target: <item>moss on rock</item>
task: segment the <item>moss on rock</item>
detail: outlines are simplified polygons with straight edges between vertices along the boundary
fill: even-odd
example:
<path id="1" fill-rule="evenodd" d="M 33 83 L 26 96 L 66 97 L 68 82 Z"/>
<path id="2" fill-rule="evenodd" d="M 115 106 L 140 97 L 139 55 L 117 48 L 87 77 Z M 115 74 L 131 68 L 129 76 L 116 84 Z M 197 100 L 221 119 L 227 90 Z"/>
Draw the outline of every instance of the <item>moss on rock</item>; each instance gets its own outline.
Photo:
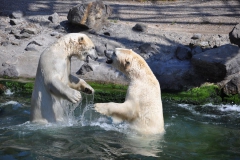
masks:
<path id="1" fill-rule="evenodd" d="M 189 90 L 175 93 L 162 93 L 162 99 L 168 100 L 180 103 L 196 104 L 215 103 L 221 103 L 222 101 L 221 95 L 220 92 L 221 91 L 219 87 L 217 85 L 211 84 L 204 84 L 204 85 L 190 89 Z"/>

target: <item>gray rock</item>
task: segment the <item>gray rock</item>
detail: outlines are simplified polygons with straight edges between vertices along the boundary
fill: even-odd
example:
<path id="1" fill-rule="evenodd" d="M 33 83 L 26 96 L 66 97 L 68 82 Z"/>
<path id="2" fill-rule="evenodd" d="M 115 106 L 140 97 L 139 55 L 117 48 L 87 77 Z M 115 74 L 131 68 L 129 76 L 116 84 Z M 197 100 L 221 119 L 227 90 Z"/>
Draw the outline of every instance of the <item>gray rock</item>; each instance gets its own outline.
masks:
<path id="1" fill-rule="evenodd" d="M 176 53 L 176 57 L 180 60 L 186 60 L 191 59 L 192 55 L 191 53 L 191 49 L 190 48 L 185 46 L 179 45 L 177 48 Z"/>
<path id="2" fill-rule="evenodd" d="M 207 41 L 203 41 L 198 44 L 202 47 L 209 47 L 209 43 Z"/>
<path id="3" fill-rule="evenodd" d="M 92 1 L 87 1 L 74 7 L 69 10 L 67 18 L 69 22 L 70 22 L 73 24 L 77 24 L 77 25 L 91 29 L 97 30 L 101 29 L 104 24 L 105 24 L 108 17 L 110 16 L 111 12 L 111 8 L 107 5 L 106 5 L 100 0 L 90 0 Z"/>
<path id="4" fill-rule="evenodd" d="M 4 41 L 0 43 L 2 44 L 0 45 L 4 46 L 8 46 L 9 45 L 9 41 Z"/>
<path id="5" fill-rule="evenodd" d="M 10 28 L 10 34 L 12 34 L 16 35 L 20 33 L 20 31 L 18 29 L 14 28 Z"/>
<path id="6" fill-rule="evenodd" d="M 33 34 L 37 34 L 38 32 L 39 31 L 35 28 L 25 28 L 19 33 L 23 34 L 24 33 Z"/>
<path id="7" fill-rule="evenodd" d="M 201 39 L 202 35 L 199 33 L 195 34 L 190 38 L 193 39 Z"/>
<path id="8" fill-rule="evenodd" d="M 55 24 L 59 24 L 60 20 L 59 16 L 55 11 L 55 13 L 49 16 L 48 19 L 49 20 L 53 23 Z"/>
<path id="9" fill-rule="evenodd" d="M 202 52 L 203 52 L 201 47 L 197 46 L 196 46 L 192 48 L 191 52 L 192 56 L 193 56 Z"/>
<path id="10" fill-rule="evenodd" d="M 240 23 L 238 24 L 237 24 L 229 34 L 229 38 L 231 43 L 238 45 L 240 48 Z"/>
<path id="11" fill-rule="evenodd" d="M 24 49 L 27 51 L 38 51 L 37 46 L 34 44 L 31 44 L 27 45 L 28 46 Z"/>
<path id="12" fill-rule="evenodd" d="M 59 33 L 57 32 L 53 32 L 49 34 L 52 36 L 59 36 Z"/>
<path id="13" fill-rule="evenodd" d="M 223 88 L 223 92 L 227 95 L 234 95 L 240 93 L 240 75 L 238 75 L 234 76 L 228 83 L 227 82 Z"/>
<path id="14" fill-rule="evenodd" d="M 31 41 L 27 46 L 25 49 L 27 51 L 38 51 L 39 50 L 39 46 L 41 46 L 43 45 L 35 41 Z"/>
<path id="15" fill-rule="evenodd" d="M 39 24 L 41 26 L 49 26 L 51 22 L 52 21 L 49 21 L 47 16 L 31 16 L 33 17 L 29 17 L 29 20 L 30 22 Z"/>
<path id="16" fill-rule="evenodd" d="M 16 34 L 14 35 L 16 39 L 23 39 L 31 37 L 29 36 L 31 35 L 25 32 L 21 34 Z"/>
<path id="17" fill-rule="evenodd" d="M 229 76 L 238 73 L 240 70 L 240 51 L 238 47 L 234 45 L 228 44 L 220 47 L 208 50 L 199 54 L 193 56 L 191 61 L 194 67 L 196 72 L 201 75 L 207 80 L 205 81 L 215 82 L 219 82 L 223 80 L 226 76 Z"/>
<path id="18" fill-rule="evenodd" d="M 211 48 L 215 48 L 221 46 L 221 39 L 217 36 L 212 36 L 208 39 L 208 43 Z"/>
<path id="19" fill-rule="evenodd" d="M 17 71 L 15 66 L 9 65 L 8 68 L 7 68 L 0 73 L 1 78 L 2 77 L 6 77 L 5 76 L 13 78 L 17 78 L 19 74 L 18 71 Z"/>
<path id="20" fill-rule="evenodd" d="M 93 70 L 93 69 L 88 63 L 84 63 L 81 67 L 76 73 L 78 75 L 84 75 L 88 72 L 94 71 Z"/>
<path id="21" fill-rule="evenodd" d="M 135 31 L 144 32 L 148 31 L 147 30 L 147 25 L 141 23 L 137 23 L 132 29 Z"/>
<path id="22" fill-rule="evenodd" d="M 141 53 L 149 54 L 154 55 L 152 54 L 156 54 L 160 51 L 158 51 L 159 47 L 157 45 L 150 43 L 145 43 L 139 46 L 139 51 L 140 49 Z"/>
<path id="23" fill-rule="evenodd" d="M 12 18 L 17 19 L 21 19 L 23 16 L 24 15 L 22 11 L 19 10 L 17 11 L 12 12 L 11 17 Z"/>
<path id="24" fill-rule="evenodd" d="M 10 42 L 12 43 L 10 44 L 18 46 L 20 44 L 19 41 L 14 40 Z"/>
<path id="25" fill-rule="evenodd" d="M 20 25 L 24 23 L 24 20 L 22 19 L 11 19 L 10 22 L 11 25 Z"/>
<path id="26" fill-rule="evenodd" d="M 41 46 L 43 45 L 35 41 L 30 41 L 32 42 L 28 43 L 27 48 L 26 46 L 25 51 L 38 51 L 39 50 L 39 46 Z"/>

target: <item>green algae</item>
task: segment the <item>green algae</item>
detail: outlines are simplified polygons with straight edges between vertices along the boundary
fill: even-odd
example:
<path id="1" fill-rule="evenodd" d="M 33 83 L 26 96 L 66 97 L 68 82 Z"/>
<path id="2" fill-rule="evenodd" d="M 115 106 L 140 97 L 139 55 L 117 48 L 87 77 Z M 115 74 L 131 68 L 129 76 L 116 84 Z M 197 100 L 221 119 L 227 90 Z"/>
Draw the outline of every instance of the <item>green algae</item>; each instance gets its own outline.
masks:
<path id="1" fill-rule="evenodd" d="M 199 104 L 214 103 L 212 104 L 222 103 L 221 91 L 219 87 L 217 85 L 211 84 L 205 84 L 199 87 L 195 87 L 185 91 L 170 93 L 163 92 L 162 95 L 162 99 L 163 99 L 176 102 L 179 103 L 195 104 Z"/>
<path id="2" fill-rule="evenodd" d="M 216 85 L 207 83 L 199 87 L 195 87 L 190 89 L 186 91 L 176 92 L 170 92 L 162 91 L 162 100 L 166 101 L 170 101 L 178 103 L 195 104 L 202 104 L 211 103 L 216 104 L 223 103 L 240 104 L 240 94 L 234 95 L 223 95 L 221 89 Z M 105 102 L 115 102 L 120 103 L 124 102 L 128 86 L 124 85 L 107 83 L 93 82 L 87 82 L 95 89 L 94 98 L 94 103 Z M 0 84 L 5 86 L 12 91 L 16 95 L 21 95 L 30 97 L 34 86 L 34 82 L 31 78 L 26 80 L 0 80 Z"/>

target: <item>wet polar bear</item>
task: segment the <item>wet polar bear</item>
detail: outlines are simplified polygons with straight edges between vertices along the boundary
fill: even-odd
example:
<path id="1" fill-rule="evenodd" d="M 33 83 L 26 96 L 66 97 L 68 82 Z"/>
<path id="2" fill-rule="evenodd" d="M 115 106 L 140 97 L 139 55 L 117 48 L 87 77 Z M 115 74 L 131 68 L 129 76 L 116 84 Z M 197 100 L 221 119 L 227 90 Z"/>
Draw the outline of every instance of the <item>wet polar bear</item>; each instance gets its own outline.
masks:
<path id="1" fill-rule="evenodd" d="M 89 57 L 96 60 L 97 56 L 93 42 L 84 34 L 76 33 L 71 33 L 57 40 L 53 45 L 48 48 L 41 54 L 38 65 L 34 87 L 31 100 L 31 116 L 30 118 L 32 122 L 43 123 L 62 121 L 64 115 L 63 100 L 67 100 L 73 103 L 77 102 L 81 99 L 81 95 L 79 90 L 89 93 L 95 92 L 94 91 L 91 86 L 88 85 L 85 81 L 74 76 L 70 74 L 71 58 L 72 56 L 76 57 L 81 60 L 88 62 Z"/>
<path id="2" fill-rule="evenodd" d="M 164 124 L 162 106 L 160 86 L 158 81 L 147 64 L 143 58 L 131 50 L 127 49 L 120 48 L 116 48 L 114 52 L 112 51 L 106 51 L 105 54 L 108 60 L 107 59 L 106 63 L 111 64 L 117 69 L 124 73 L 130 80 L 127 92 L 124 103 L 112 103 L 114 102 L 106 103 L 95 103 L 94 107 L 96 111 L 102 114 L 113 117 L 113 119 L 121 120 L 125 120 L 129 122 L 132 129 L 134 129 L 142 134 L 156 134 L 164 132 Z"/>

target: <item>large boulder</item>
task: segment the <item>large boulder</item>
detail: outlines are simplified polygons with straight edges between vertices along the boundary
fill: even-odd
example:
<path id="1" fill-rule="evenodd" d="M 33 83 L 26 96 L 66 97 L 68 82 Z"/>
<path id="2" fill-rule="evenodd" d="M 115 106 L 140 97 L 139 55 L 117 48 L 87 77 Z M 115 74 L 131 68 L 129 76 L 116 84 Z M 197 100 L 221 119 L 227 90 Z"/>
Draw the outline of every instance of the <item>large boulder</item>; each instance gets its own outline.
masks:
<path id="1" fill-rule="evenodd" d="M 190 48 L 185 46 L 179 45 L 177 48 L 176 53 L 176 57 L 180 60 L 186 60 L 191 59 L 192 55 L 191 53 L 191 49 Z"/>
<path id="2" fill-rule="evenodd" d="M 192 63 L 196 72 L 204 77 L 206 81 L 214 82 L 218 82 L 222 81 L 225 77 L 236 74 L 240 71 L 240 51 L 239 47 L 230 44 L 226 44 L 218 48 L 211 49 L 201 53 L 193 56 L 191 60 Z"/>
<path id="3" fill-rule="evenodd" d="M 231 43 L 236 44 L 240 47 L 240 23 L 238 24 L 237 24 L 229 34 L 229 38 L 231 42 Z"/>
<path id="4" fill-rule="evenodd" d="M 70 23 L 75 24 L 82 26 L 81 27 L 95 30 L 99 30 L 103 25 L 106 21 L 106 19 L 110 16 L 111 12 L 111 8 L 107 5 L 106 5 L 100 0 L 90 0 L 92 1 L 87 1 L 82 3 L 75 6 L 69 10 L 67 18 Z"/>

